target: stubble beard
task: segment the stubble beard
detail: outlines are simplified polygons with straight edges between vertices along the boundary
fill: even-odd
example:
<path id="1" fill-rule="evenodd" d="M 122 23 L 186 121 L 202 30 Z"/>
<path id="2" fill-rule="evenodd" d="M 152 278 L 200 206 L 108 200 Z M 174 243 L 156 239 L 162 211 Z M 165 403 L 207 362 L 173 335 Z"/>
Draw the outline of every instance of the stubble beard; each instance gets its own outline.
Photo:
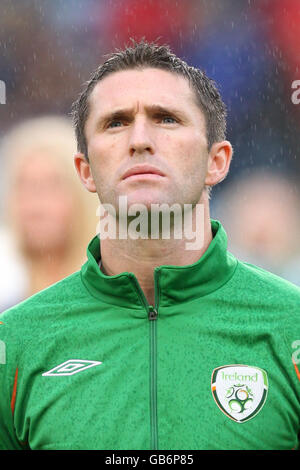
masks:
<path id="1" fill-rule="evenodd" d="M 105 209 L 108 216 L 115 220 L 118 235 L 121 227 L 123 231 L 127 229 L 130 239 L 130 228 L 138 216 L 140 223 L 140 228 L 141 238 L 151 238 L 155 232 L 155 238 L 163 239 L 165 238 L 176 237 L 175 233 L 184 233 L 184 229 L 183 225 L 187 219 L 186 214 L 193 217 L 196 206 L 200 204 L 205 186 L 204 181 L 199 182 L 199 178 L 193 177 L 190 183 L 195 189 L 192 194 L 189 190 L 189 185 L 183 185 L 180 198 L 178 195 L 179 191 L 172 190 L 172 194 L 168 193 L 168 197 L 163 198 L 158 196 L 156 199 L 150 197 L 148 201 L 135 201 L 127 202 L 126 215 L 122 209 L 120 212 L 120 201 L 128 196 L 125 194 L 120 194 L 113 188 L 107 191 L 98 192 L 100 203 Z M 199 185 L 201 189 L 196 190 Z"/>

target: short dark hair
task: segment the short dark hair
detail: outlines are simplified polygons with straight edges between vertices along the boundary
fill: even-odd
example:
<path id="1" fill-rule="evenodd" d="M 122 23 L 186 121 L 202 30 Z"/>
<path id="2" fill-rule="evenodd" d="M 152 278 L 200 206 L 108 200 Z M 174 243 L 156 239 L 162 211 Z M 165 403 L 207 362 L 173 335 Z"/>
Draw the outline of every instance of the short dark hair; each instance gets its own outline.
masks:
<path id="1" fill-rule="evenodd" d="M 90 79 L 85 83 L 84 87 L 77 100 L 73 103 L 71 113 L 76 134 L 78 151 L 84 154 L 88 161 L 87 143 L 84 131 L 89 112 L 89 96 L 98 82 L 108 75 L 115 72 L 126 70 L 150 67 L 166 70 L 180 75 L 187 79 L 195 92 L 197 102 L 205 116 L 208 148 L 209 150 L 213 143 L 221 141 L 225 139 L 226 127 L 226 107 L 221 98 L 220 94 L 214 81 L 207 77 L 204 71 L 191 66 L 171 52 L 169 46 L 165 45 L 159 45 L 155 43 L 149 43 L 143 40 L 138 43 L 132 40 L 132 46 L 128 46 L 123 50 L 118 50 L 106 56 L 107 60 L 94 71 Z"/>

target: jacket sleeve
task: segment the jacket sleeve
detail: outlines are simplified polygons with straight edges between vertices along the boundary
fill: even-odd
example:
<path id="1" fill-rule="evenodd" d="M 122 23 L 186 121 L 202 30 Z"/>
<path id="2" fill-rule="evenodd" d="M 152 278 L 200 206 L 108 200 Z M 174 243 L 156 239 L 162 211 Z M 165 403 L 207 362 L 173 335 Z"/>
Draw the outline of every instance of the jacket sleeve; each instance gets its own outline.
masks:
<path id="1" fill-rule="evenodd" d="M 288 353 L 287 369 L 291 378 L 291 383 L 293 384 L 295 396 L 298 404 L 298 420 L 299 424 L 298 433 L 298 450 L 300 450 L 300 299 L 298 307 L 295 313 L 294 309 L 290 312 L 286 321 L 284 330 L 285 342 L 287 347 Z"/>
<path id="2" fill-rule="evenodd" d="M 14 340 L 9 336 L 9 326 L 2 322 L 2 315 L 0 315 L 0 450 L 18 450 L 22 448 L 17 438 L 15 430 L 13 410 L 16 390 L 16 376 L 17 366 L 15 358 L 16 358 L 16 345 Z"/>
<path id="3" fill-rule="evenodd" d="M 290 360 L 290 367 L 292 371 L 292 379 L 295 386 L 296 393 L 299 399 L 299 408 L 300 406 L 300 300 L 299 303 L 299 311 L 295 314 L 291 311 L 286 322 L 284 330 L 285 340 Z"/>

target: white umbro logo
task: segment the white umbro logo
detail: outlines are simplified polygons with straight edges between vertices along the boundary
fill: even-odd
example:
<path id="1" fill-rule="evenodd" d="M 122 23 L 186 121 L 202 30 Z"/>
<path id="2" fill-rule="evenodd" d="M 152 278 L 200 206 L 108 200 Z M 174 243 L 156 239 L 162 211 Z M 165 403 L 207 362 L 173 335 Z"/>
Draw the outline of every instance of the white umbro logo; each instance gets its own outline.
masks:
<path id="1" fill-rule="evenodd" d="M 102 364 L 102 362 L 96 361 L 81 360 L 75 359 L 71 359 L 67 361 L 42 374 L 42 376 L 66 376 L 73 375 L 86 369 L 89 368 Z"/>

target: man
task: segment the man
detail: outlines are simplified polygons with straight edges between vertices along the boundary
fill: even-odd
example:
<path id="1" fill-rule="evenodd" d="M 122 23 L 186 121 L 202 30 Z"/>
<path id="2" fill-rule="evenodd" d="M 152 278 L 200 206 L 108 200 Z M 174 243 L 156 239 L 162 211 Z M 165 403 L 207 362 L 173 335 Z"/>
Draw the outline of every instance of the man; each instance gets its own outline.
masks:
<path id="1" fill-rule="evenodd" d="M 226 235 L 219 221 L 209 220 L 209 189 L 226 177 L 233 150 L 225 139 L 225 107 L 213 82 L 200 71 L 190 67 L 164 47 L 142 42 L 112 55 L 99 67 L 72 108 L 79 150 L 74 162 L 81 181 L 89 192 L 96 192 L 105 210 L 102 214 L 106 220 L 114 221 L 116 230 L 101 230 L 88 246 L 88 259 L 81 270 L 0 315 L 1 447 L 5 449 L 297 449 L 300 416 L 300 373 L 299 288 L 254 266 L 240 262 L 226 250 Z M 196 233 L 201 232 L 201 242 L 192 249 L 186 245 L 190 238 L 185 230 L 181 237 L 174 236 L 189 218 L 170 217 L 170 237 L 163 223 L 167 208 L 180 207 L 183 215 L 190 215 L 190 229 L 196 225 Z M 128 228 L 135 221 L 131 209 L 137 205 L 146 215 L 140 224 L 141 237 Z M 152 208 L 165 203 L 153 236 Z M 126 217 L 121 216 L 120 200 L 127 201 Z"/>

